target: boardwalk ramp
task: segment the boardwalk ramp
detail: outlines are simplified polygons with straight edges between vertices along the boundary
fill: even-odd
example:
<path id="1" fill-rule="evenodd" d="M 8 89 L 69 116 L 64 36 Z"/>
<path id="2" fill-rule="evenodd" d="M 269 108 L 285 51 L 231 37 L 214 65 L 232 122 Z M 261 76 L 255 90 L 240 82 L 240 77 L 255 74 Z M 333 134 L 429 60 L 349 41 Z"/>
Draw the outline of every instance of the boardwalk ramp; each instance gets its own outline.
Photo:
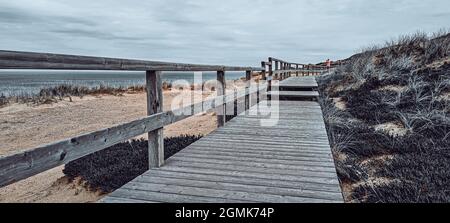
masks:
<path id="1" fill-rule="evenodd" d="M 273 100 L 269 103 L 279 106 L 275 112 L 266 105 L 267 101 L 263 101 L 226 123 L 224 127 L 219 128 L 168 159 L 163 167 L 151 169 L 101 200 L 101 202 L 187 202 L 235 202 L 256 203 L 260 202 L 295 203 L 326 203 L 343 202 L 343 199 L 324 123 L 321 109 L 318 103 L 314 101 L 292 100 Z M 292 92 L 310 90 L 310 94 L 314 94 L 314 90 L 317 85 L 314 79 L 299 77 L 290 77 L 279 84 L 288 88 L 279 92 L 284 95 L 288 90 Z M 271 120 L 277 120 L 275 124 L 268 126 L 260 125 Z"/>

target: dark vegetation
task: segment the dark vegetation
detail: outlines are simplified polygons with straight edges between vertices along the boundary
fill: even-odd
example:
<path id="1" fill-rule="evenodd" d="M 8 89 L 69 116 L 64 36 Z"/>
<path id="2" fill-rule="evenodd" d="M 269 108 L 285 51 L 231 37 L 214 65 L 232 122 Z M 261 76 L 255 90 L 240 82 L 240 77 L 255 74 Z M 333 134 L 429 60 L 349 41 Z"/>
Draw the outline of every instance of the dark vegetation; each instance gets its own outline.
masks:
<path id="1" fill-rule="evenodd" d="M 148 141 L 143 139 L 138 140 L 132 140 L 128 142 L 121 143 L 73 161 L 65 165 L 64 174 L 72 181 L 77 178 L 81 178 L 82 181 L 89 190 L 95 191 L 99 190 L 104 193 L 109 193 L 120 187 L 148 170 Z M 166 138 L 164 139 L 165 155 L 166 159 L 188 146 L 203 136 L 193 136 L 183 135 L 185 136 Z"/>
<path id="2" fill-rule="evenodd" d="M 329 135 L 336 161 L 338 174 L 346 195 L 347 201 L 362 202 L 450 202 L 450 98 L 450 34 L 442 32 L 431 37 L 421 33 L 409 36 L 404 36 L 381 47 L 373 47 L 346 60 L 344 64 L 331 73 L 318 78 L 321 97 L 321 102 Z M 345 108 L 337 109 L 335 102 L 336 98 L 345 104 Z M 395 126 L 395 131 L 379 127 L 384 125 Z"/>

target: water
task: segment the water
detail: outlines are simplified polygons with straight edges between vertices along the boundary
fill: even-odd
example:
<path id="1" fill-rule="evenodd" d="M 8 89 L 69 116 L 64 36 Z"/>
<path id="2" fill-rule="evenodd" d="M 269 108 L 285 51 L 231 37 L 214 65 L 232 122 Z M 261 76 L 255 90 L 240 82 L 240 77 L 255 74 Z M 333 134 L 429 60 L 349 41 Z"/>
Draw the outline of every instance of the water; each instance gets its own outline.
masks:
<path id="1" fill-rule="evenodd" d="M 125 87 L 145 84 L 145 72 L 135 71 L 73 71 L 23 70 L 0 70 L 0 95 L 11 96 L 9 95 L 32 94 L 37 93 L 43 88 L 51 87 L 63 84 L 79 85 L 81 86 L 94 87 L 102 85 L 116 87 Z M 184 80 L 190 83 L 194 83 L 194 72 L 163 72 L 162 81 L 172 83 L 179 80 Z M 234 80 L 245 77 L 245 72 L 227 72 L 225 76 L 227 80 Z M 202 81 L 216 80 L 216 72 L 202 72 Z M 199 82 L 197 78 L 195 82 Z"/>

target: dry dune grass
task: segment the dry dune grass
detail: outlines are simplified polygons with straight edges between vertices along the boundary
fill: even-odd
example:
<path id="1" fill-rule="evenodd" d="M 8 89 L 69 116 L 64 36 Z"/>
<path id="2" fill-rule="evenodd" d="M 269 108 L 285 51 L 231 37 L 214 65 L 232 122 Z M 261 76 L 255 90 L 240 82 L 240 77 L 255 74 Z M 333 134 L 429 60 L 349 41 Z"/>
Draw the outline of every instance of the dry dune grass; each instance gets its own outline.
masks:
<path id="1" fill-rule="evenodd" d="M 422 33 L 402 37 L 381 47 L 371 47 L 345 61 L 345 64 L 332 73 L 318 78 L 321 94 L 325 96 L 320 99 L 342 186 L 346 194 L 346 200 L 350 202 L 450 202 L 450 102 L 448 98 L 450 90 L 450 34 L 442 32 L 430 37 Z"/>

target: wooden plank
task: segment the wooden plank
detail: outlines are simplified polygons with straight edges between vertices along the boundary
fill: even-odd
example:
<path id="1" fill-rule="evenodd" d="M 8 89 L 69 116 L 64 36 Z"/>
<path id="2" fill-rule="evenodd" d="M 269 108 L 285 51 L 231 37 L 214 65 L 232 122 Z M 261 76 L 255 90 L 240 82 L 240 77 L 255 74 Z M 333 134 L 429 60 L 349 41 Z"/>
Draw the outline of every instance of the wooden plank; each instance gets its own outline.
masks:
<path id="1" fill-rule="evenodd" d="M 208 159 L 208 158 L 220 160 L 221 159 L 226 159 L 230 161 L 235 161 L 250 162 L 257 162 L 269 164 L 280 164 L 297 165 L 301 165 L 305 163 L 310 164 L 310 166 L 331 166 L 334 172 L 334 161 L 331 156 L 326 157 L 310 156 L 303 156 L 300 154 L 298 154 L 294 157 L 288 157 L 276 156 L 272 155 L 273 157 L 267 156 L 259 154 L 254 154 L 253 156 L 249 156 L 244 154 L 240 154 L 237 157 L 237 152 L 224 152 L 220 153 L 216 152 L 212 152 L 208 153 L 208 151 L 201 152 L 200 153 L 198 149 L 197 152 L 190 151 L 190 149 L 187 149 L 179 154 L 185 157 L 195 158 L 202 159 Z M 327 171 L 325 168 L 324 170 L 326 173 Z M 178 157 L 174 157 L 175 160 Z"/>
<path id="2" fill-rule="evenodd" d="M 261 143 L 259 144 L 253 143 L 254 146 L 252 149 L 252 142 L 247 142 L 249 143 L 242 144 L 242 149 L 251 152 L 256 152 L 260 151 L 264 152 L 275 151 L 279 152 L 298 153 L 324 154 L 329 154 L 329 150 L 326 149 L 326 144 L 319 146 L 312 146 L 308 147 L 304 146 L 297 146 L 293 144 L 286 144 L 281 146 L 273 145 L 265 145 Z M 219 147 L 217 142 L 203 142 L 190 146 L 196 148 L 205 148 L 212 151 L 217 150 L 225 150 L 229 149 L 230 150 L 236 148 L 239 144 L 234 144 L 230 145 L 226 144 L 228 142 L 223 142 L 223 144 Z M 210 147 L 216 146 L 214 149 Z"/>
<path id="3" fill-rule="evenodd" d="M 279 74 L 283 74 L 297 72 L 312 72 L 318 73 L 322 72 L 319 70 L 305 69 L 307 70 L 301 69 L 298 70 L 294 69 L 286 69 L 280 68 L 282 69 L 276 70 L 274 72 L 275 75 Z M 286 77 L 285 75 L 284 77 Z"/>
<path id="4" fill-rule="evenodd" d="M 242 150 L 248 153 L 256 153 L 254 154 L 263 153 L 261 154 L 275 152 L 282 153 L 288 155 L 288 154 L 295 155 L 303 155 L 307 154 L 307 155 L 320 157 L 323 156 L 330 156 L 329 151 L 324 149 L 320 149 L 316 150 L 317 147 L 306 149 L 299 148 L 295 146 L 289 147 L 285 146 L 281 147 L 271 146 L 260 146 L 256 145 L 252 147 L 248 144 L 244 144 L 246 145 L 242 145 Z M 222 145 L 219 147 L 213 148 L 209 145 L 201 144 L 191 145 L 189 148 L 196 149 L 211 151 L 235 152 L 237 153 L 241 151 L 234 146 Z"/>
<path id="5" fill-rule="evenodd" d="M 270 91 L 266 93 L 269 95 L 277 95 L 281 97 L 281 96 L 296 97 L 318 97 L 319 95 L 320 94 L 316 91 Z"/>
<path id="6" fill-rule="evenodd" d="M 192 162 L 188 160 L 195 160 L 197 159 L 182 159 L 185 157 L 176 157 L 179 159 L 170 159 L 170 166 L 186 167 L 203 168 L 207 168 L 211 170 L 220 170 L 239 171 L 252 173 L 269 174 L 274 174 L 272 175 L 280 174 L 291 177 L 304 179 L 305 181 L 319 183 L 338 183 L 336 175 L 329 172 L 314 172 L 303 170 L 304 171 L 296 170 L 295 171 L 291 170 L 270 168 L 250 167 L 244 165 L 240 165 L 236 162 L 230 165 L 217 163 L 216 164 L 212 164 L 204 162 Z M 315 167 L 334 168 L 332 164 L 330 165 L 321 164 L 317 162 L 297 162 L 301 165 Z"/>
<path id="7" fill-rule="evenodd" d="M 149 183 L 155 183 L 169 185 L 175 185 L 183 187 L 192 187 L 199 188 L 214 189 L 226 191 L 234 191 L 256 193 L 275 195 L 295 197 L 300 197 L 316 199 L 322 199 L 332 201 L 338 201 L 342 200 L 342 194 L 338 193 L 328 192 L 321 191 L 320 193 L 310 190 L 300 190 L 297 188 L 285 188 L 256 185 L 252 185 L 244 184 L 234 181 L 224 181 L 219 179 L 215 181 L 210 181 L 210 179 L 206 179 L 198 176 L 194 179 L 181 176 L 176 178 L 171 177 L 167 177 L 163 175 L 154 174 L 150 173 L 150 174 L 144 176 L 137 179 L 136 182 Z"/>
<path id="8" fill-rule="evenodd" d="M 227 138 L 228 134 L 224 134 L 220 135 L 214 132 L 214 135 L 210 137 L 203 139 L 199 143 L 217 144 L 221 142 L 236 146 L 235 144 L 248 142 L 249 143 L 255 144 L 255 147 L 259 143 L 263 143 L 267 145 L 271 145 L 276 148 L 280 148 L 281 146 L 288 145 L 296 145 L 297 147 L 304 146 L 312 146 L 317 147 L 314 149 L 320 149 L 320 145 L 321 146 L 325 147 L 325 150 L 328 151 L 329 142 L 325 139 L 321 140 L 315 140 L 299 138 L 291 138 L 287 137 L 281 138 L 282 137 L 273 138 L 265 137 L 261 139 L 256 139 L 251 136 L 246 136 L 236 135 L 232 137 L 228 137 Z M 297 144 L 301 142 L 301 145 Z"/>
<path id="9" fill-rule="evenodd" d="M 69 55 L 44 53 L 9 51 L 0 50 L 0 69 L 47 69 L 70 70 L 119 70 L 142 71 L 152 70 L 165 71 L 244 71 L 248 70 L 257 71 L 261 71 L 262 67 L 244 67 L 234 66 L 212 65 L 185 64 L 181 63 L 175 63 L 155 61 L 135 60 L 112 58 Z"/>
<path id="10" fill-rule="evenodd" d="M 101 203 L 125 203 L 129 204 L 136 203 L 159 203 L 157 202 L 144 200 L 133 198 L 125 198 L 109 196 L 104 198 L 99 201 Z"/>
<path id="11" fill-rule="evenodd" d="M 285 165 L 282 162 L 284 160 L 269 160 L 272 161 L 267 163 L 268 159 L 255 158 L 255 160 L 251 162 L 247 161 L 251 159 L 246 157 L 239 159 L 235 157 L 229 158 L 233 156 L 226 156 L 210 155 L 210 157 L 202 155 L 192 154 L 188 154 L 182 157 L 180 156 L 171 157 L 171 161 L 177 161 L 177 163 L 192 163 L 210 165 L 224 165 L 227 167 L 235 166 L 238 167 L 245 167 L 253 170 L 257 170 L 268 169 L 276 171 L 280 170 L 287 171 L 286 173 L 293 173 L 298 174 L 302 176 L 323 177 L 336 177 L 336 172 L 334 168 L 334 163 L 329 161 L 325 161 L 324 163 L 320 163 L 311 161 L 287 160 Z M 326 166 L 321 164 L 329 164 Z M 291 165 L 290 163 L 295 163 Z M 302 165 L 306 163 L 307 165 Z"/>
<path id="12" fill-rule="evenodd" d="M 147 103 L 147 114 L 151 115 L 162 112 L 163 102 L 162 88 L 161 75 L 161 71 L 146 71 L 146 81 Z M 164 143 L 163 128 L 161 128 L 148 132 L 148 155 L 149 167 L 161 167 L 164 163 Z"/>
<path id="13" fill-rule="evenodd" d="M 163 167 L 163 170 L 185 172 L 203 174 L 207 174 L 216 175 L 214 174 L 222 175 L 226 175 L 238 177 L 242 177 L 250 179 L 263 179 L 267 181 L 277 181 L 294 182 L 298 182 L 311 183 L 317 186 L 323 186 L 324 188 L 335 187 L 339 187 L 337 180 L 331 180 L 325 183 L 324 182 L 310 181 L 308 180 L 316 178 L 311 178 L 297 177 L 288 175 L 280 174 L 272 174 L 266 173 L 252 172 L 240 170 L 214 169 L 203 168 L 183 166 L 184 167 L 176 166 L 171 166 L 167 165 Z"/>
<path id="14" fill-rule="evenodd" d="M 200 173 L 194 171 L 190 173 L 190 170 L 181 170 L 176 171 L 165 169 L 164 170 L 158 169 L 153 169 L 143 174 L 143 177 L 148 176 L 160 176 L 168 178 L 185 179 L 196 179 L 209 181 L 216 182 L 232 182 L 241 184 L 271 187 L 293 189 L 304 191 L 308 190 L 318 192 L 323 192 L 340 193 L 339 189 L 333 185 L 318 184 L 306 182 L 292 181 L 269 180 L 262 178 L 251 177 L 234 175 L 230 174 L 231 172 L 224 171 L 216 173 L 208 173 L 204 172 Z"/>
<path id="15" fill-rule="evenodd" d="M 305 133 L 301 135 L 290 132 L 289 133 L 271 132 L 269 133 L 273 134 L 270 136 L 273 138 L 283 138 L 287 140 L 295 138 L 298 139 L 303 139 L 322 140 L 324 141 L 328 140 L 328 136 L 324 135 L 318 135 L 309 133 Z M 216 133 L 220 134 L 218 133 L 229 135 L 240 135 L 245 134 L 249 136 L 258 137 L 268 137 L 266 133 L 259 132 L 245 131 L 226 131 L 219 129 Z"/>
<path id="16" fill-rule="evenodd" d="M 223 156 L 236 156 L 236 153 L 240 153 L 240 158 L 256 158 L 269 159 L 273 162 L 280 161 L 280 164 L 284 164 L 284 161 L 289 160 L 299 161 L 306 160 L 316 160 L 333 161 L 331 154 L 313 154 L 305 152 L 302 153 L 301 151 L 288 153 L 289 152 L 284 152 L 272 151 L 268 152 L 244 151 L 240 152 L 240 150 L 226 150 L 226 148 L 218 148 L 214 150 L 210 150 L 206 148 L 201 148 L 193 146 L 179 152 L 181 156 L 182 154 L 187 156 L 192 155 L 214 156 L 218 155 Z"/>
<path id="17" fill-rule="evenodd" d="M 205 195 L 201 196 L 197 196 L 181 194 L 171 193 L 162 193 L 158 191 L 140 190 L 137 188 L 129 188 L 123 187 L 113 192 L 110 196 L 114 197 L 130 199 L 136 199 L 153 202 L 166 203 L 219 203 L 217 202 L 224 203 L 243 203 L 247 201 L 241 200 L 226 198 L 221 198 L 206 196 Z M 107 197 L 102 200 L 106 200 L 109 198 Z"/>
<path id="18" fill-rule="evenodd" d="M 205 194 L 209 197 L 212 197 L 222 199 L 229 199 L 247 201 L 245 202 L 254 203 L 261 202 L 265 203 L 269 202 L 282 203 L 297 203 L 302 202 L 306 203 L 321 202 L 334 202 L 329 200 L 309 198 L 288 196 L 284 196 L 268 194 L 264 194 L 251 192 L 247 192 L 224 190 L 215 189 L 199 187 L 187 186 L 181 186 L 170 184 L 146 183 L 134 181 L 125 185 L 124 189 L 140 190 L 144 191 L 157 192 L 164 194 L 172 194 L 192 196 L 204 196 Z"/>

